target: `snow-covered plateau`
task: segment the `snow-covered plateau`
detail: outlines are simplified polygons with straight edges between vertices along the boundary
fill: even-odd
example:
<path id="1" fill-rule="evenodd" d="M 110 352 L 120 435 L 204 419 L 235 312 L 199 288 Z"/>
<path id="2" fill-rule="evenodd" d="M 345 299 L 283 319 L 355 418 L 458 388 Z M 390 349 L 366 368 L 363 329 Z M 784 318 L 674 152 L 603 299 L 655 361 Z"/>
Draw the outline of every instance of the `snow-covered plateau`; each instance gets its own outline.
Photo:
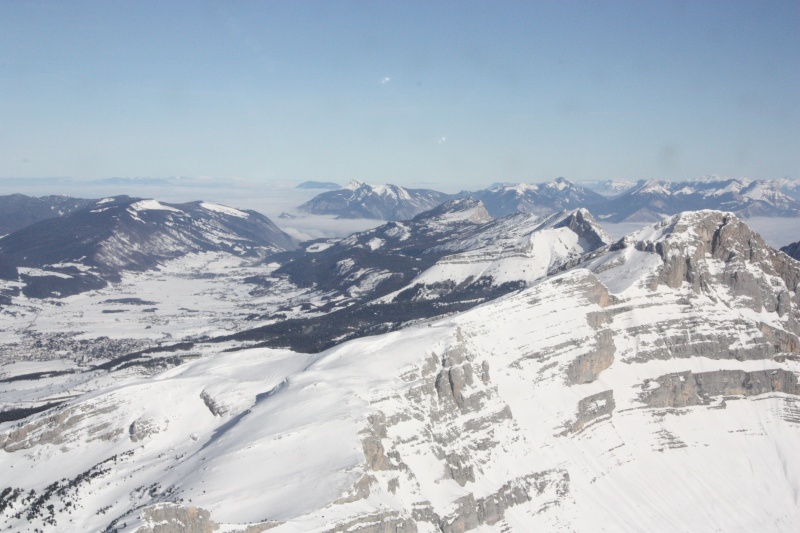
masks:
<path id="1" fill-rule="evenodd" d="M 0 472 L 0 530 L 27 531 L 353 533 L 588 531 L 796 531 L 800 518 L 800 263 L 769 246 L 734 215 L 717 211 L 685 212 L 612 241 L 584 209 L 548 217 L 516 215 L 492 221 L 479 204 L 462 201 L 426 217 L 385 225 L 341 241 L 310 244 L 294 256 L 300 267 L 284 275 L 287 265 L 217 252 L 192 253 L 160 263 L 157 269 L 122 273 L 120 282 L 63 298 L 35 299 L 19 293 L 1 310 L 5 364 L 0 367 Z M 350 337 L 323 350 L 290 349 L 269 336 L 284 322 L 295 334 L 314 338 L 334 316 L 382 323 L 410 305 L 425 305 L 430 315 L 393 325 L 387 333 Z M 405 287 L 441 287 L 476 300 L 472 305 L 441 311 L 435 297 L 397 299 L 403 291 L 380 280 L 401 279 Z M 80 359 L 80 340 L 95 348 L 99 338 L 127 345 Z M 504 292 L 480 292 L 510 281 L 518 284 Z M 259 335 L 230 335 L 251 328 Z"/>

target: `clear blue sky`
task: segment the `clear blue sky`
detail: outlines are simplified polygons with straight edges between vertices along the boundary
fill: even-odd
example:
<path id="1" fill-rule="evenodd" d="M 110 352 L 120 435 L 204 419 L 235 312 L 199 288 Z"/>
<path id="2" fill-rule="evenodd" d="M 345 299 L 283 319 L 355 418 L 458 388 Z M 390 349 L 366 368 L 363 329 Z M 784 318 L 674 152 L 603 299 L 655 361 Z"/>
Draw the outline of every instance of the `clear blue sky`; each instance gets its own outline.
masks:
<path id="1" fill-rule="evenodd" d="M 756 178 L 800 177 L 800 1 L 558 2 L 398 2 L 349 2 L 171 2 L 138 1 L 0 2 L 0 178 L 70 176 L 75 178 L 201 176 L 261 181 L 314 179 L 344 182 L 352 178 L 453 190 L 484 187 L 495 181 L 545 181 L 561 175 L 571 179 L 686 179 L 709 173 Z"/>

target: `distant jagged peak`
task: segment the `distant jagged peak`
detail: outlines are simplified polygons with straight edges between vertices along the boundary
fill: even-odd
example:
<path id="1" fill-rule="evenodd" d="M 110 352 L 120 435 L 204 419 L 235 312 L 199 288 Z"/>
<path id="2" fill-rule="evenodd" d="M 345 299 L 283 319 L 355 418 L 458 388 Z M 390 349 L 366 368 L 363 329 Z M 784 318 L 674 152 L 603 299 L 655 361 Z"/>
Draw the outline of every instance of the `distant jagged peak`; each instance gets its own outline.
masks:
<path id="1" fill-rule="evenodd" d="M 600 202 L 605 201 L 604 197 L 585 187 L 579 187 L 565 178 L 560 177 L 550 182 L 539 183 L 496 184 L 491 188 L 469 194 L 482 200 L 486 206 L 489 213 L 496 217 L 501 217 L 516 212 L 525 212 L 544 215 L 575 207 L 596 205 Z"/>
<path id="2" fill-rule="evenodd" d="M 371 187 L 371 186 L 364 182 L 357 179 L 351 179 L 344 188 L 344 189 L 355 190 L 366 186 L 367 187 Z"/>
<path id="3" fill-rule="evenodd" d="M 648 180 L 640 180 L 631 192 L 631 194 L 658 194 L 671 195 L 670 187 L 672 182 L 663 181 L 655 179 L 650 179 Z"/>
<path id="4" fill-rule="evenodd" d="M 549 182 L 536 183 L 518 182 L 497 182 L 492 184 L 487 190 L 492 191 L 496 191 L 500 190 L 511 191 L 521 194 L 528 192 L 537 192 L 543 189 L 554 189 L 561 191 L 568 189 L 577 189 L 575 184 L 563 177 L 559 177 Z"/>
<path id="5" fill-rule="evenodd" d="M 706 174 L 689 180 L 689 182 L 706 183 L 711 184 L 716 183 L 735 182 L 747 187 L 753 180 L 746 177 L 737 177 L 712 174 Z"/>
<path id="6" fill-rule="evenodd" d="M 755 180 L 743 177 L 732 177 L 712 175 L 707 175 L 681 181 L 657 180 L 658 179 L 639 180 L 631 194 L 661 194 L 667 196 L 677 194 L 701 194 L 705 196 L 719 196 L 727 193 L 748 195 L 748 191 L 755 190 L 780 192 L 781 187 L 785 185 L 783 181 L 777 180 Z M 753 199 L 760 199 L 760 197 L 753 197 Z"/>
<path id="7" fill-rule="evenodd" d="M 490 191 L 512 191 L 521 194 L 530 191 L 537 191 L 540 185 L 536 184 L 523 182 L 499 182 L 491 185 L 487 190 Z"/>
<path id="8" fill-rule="evenodd" d="M 592 235 L 596 248 L 605 245 L 613 243 L 613 238 L 606 232 L 586 207 L 572 210 L 563 211 L 552 216 L 541 227 L 551 227 L 556 228 L 565 227 L 570 229 L 581 236 Z"/>
<path id="9" fill-rule="evenodd" d="M 436 206 L 453 197 L 451 195 L 432 190 L 420 189 L 408 189 L 393 184 L 373 185 L 357 180 L 352 180 L 344 189 L 321 193 L 298 207 L 300 211 L 321 215 L 334 215 L 344 218 L 365 218 L 389 220 L 409 220 L 418 214 Z"/>
<path id="10" fill-rule="evenodd" d="M 563 190 L 566 188 L 575 188 L 575 185 L 564 177 L 558 177 L 551 182 L 544 184 L 545 187 L 554 188 L 559 190 Z"/>

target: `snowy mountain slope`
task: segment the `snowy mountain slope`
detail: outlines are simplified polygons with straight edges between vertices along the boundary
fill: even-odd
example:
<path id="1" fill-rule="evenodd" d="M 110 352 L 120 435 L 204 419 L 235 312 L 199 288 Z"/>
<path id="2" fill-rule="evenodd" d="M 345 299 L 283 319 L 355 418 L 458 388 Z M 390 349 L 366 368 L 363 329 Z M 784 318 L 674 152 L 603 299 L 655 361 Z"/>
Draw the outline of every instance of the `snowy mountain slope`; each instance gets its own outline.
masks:
<path id="1" fill-rule="evenodd" d="M 386 301 L 400 297 L 418 300 L 436 298 L 448 293 L 472 291 L 474 286 L 500 286 L 511 284 L 516 287 L 523 287 L 545 276 L 552 270 L 579 258 L 584 254 L 611 243 L 611 239 L 584 208 L 543 217 L 522 213 L 518 213 L 490 222 L 434 248 L 435 252 L 448 252 L 432 266 L 419 274 L 400 294 L 394 293 L 382 299 Z"/>
<path id="2" fill-rule="evenodd" d="M 800 215 L 800 201 L 782 192 L 784 185 L 780 180 L 758 180 L 714 178 L 708 178 L 681 182 L 657 181 L 641 181 L 634 187 L 619 196 L 597 206 L 593 211 L 600 219 L 613 222 L 634 221 L 650 222 L 659 220 L 663 215 L 672 215 L 684 211 L 707 209 L 716 209 L 733 212 L 742 217 L 761 216 L 785 216 L 794 217 Z"/>
<path id="3" fill-rule="evenodd" d="M 354 340 L 315 355 L 263 348 L 224 352 L 206 346 L 200 358 L 153 377 L 131 379 L 68 401 L 58 408 L 0 428 L 0 462 L 4 472 L 20 471 L 0 492 L 3 529 L 153 531 L 166 526 L 226 531 L 333 532 L 594 531 L 598 530 L 793 531 L 800 516 L 800 460 L 795 452 L 800 442 L 798 299 L 800 264 L 770 249 L 737 218 L 720 212 L 685 213 L 588 254 L 583 261 L 528 288 L 458 314 L 388 334 Z"/>
<path id="4" fill-rule="evenodd" d="M 495 217 L 500 217 L 519 212 L 530 213 L 541 215 L 584 207 L 589 207 L 605 201 L 604 197 L 587 188 L 577 186 L 564 178 L 558 178 L 551 182 L 538 184 L 499 184 L 484 190 L 466 194 L 482 201 L 491 215 Z"/>
<path id="5" fill-rule="evenodd" d="M 109 281 L 118 280 L 121 272 L 128 270 L 142 271 L 154 268 L 161 262 L 195 252 L 221 251 L 237 256 L 257 258 L 294 248 L 294 242 L 267 218 L 253 211 L 242 211 L 228 207 L 204 202 L 171 205 L 155 201 L 126 197 L 105 198 L 57 219 L 45 220 L 7 236 L 0 243 L 0 257 L 4 266 L 2 274 L 5 279 L 15 280 L 19 274 L 26 295 L 37 297 L 72 294 L 104 286 Z"/>
<path id="6" fill-rule="evenodd" d="M 612 241 L 584 210 L 540 218 L 527 214 L 519 214 L 492 221 L 480 202 L 472 199 L 450 201 L 409 221 L 393 222 L 334 243 L 315 243 L 276 270 L 275 276 L 285 275 L 288 281 L 299 287 L 311 287 L 320 292 L 316 302 L 309 302 L 307 310 L 325 312 L 308 323 L 301 318 L 235 334 L 230 339 L 263 342 L 265 346 L 290 348 L 301 351 L 318 351 L 349 338 L 389 331 L 407 322 L 464 310 L 525 286 L 555 268 Z M 309 327 L 316 333 L 312 339 L 304 333 Z"/>
<path id="7" fill-rule="evenodd" d="M 316 242 L 306 246 L 305 251 L 279 269 L 276 274 L 285 274 L 295 283 L 303 286 L 314 285 L 324 291 L 334 291 L 352 296 L 358 296 L 365 293 L 372 294 L 383 285 L 402 286 L 413 274 L 437 259 L 431 252 L 439 245 L 450 242 L 471 229 L 491 220 L 483 205 L 474 200 L 451 200 L 410 220 L 401 222 L 391 222 L 370 230 L 354 234 L 344 239 L 330 242 Z"/>
<path id="8" fill-rule="evenodd" d="M 369 218 L 387 220 L 407 220 L 422 212 L 429 210 L 451 198 L 451 195 L 427 189 L 408 189 L 391 184 L 381 185 L 371 185 L 354 179 L 344 188 L 319 194 L 297 208 L 308 213 L 322 215 L 335 215 L 342 218 Z"/>
<path id="9" fill-rule="evenodd" d="M 95 201 L 54 195 L 39 197 L 32 197 L 18 194 L 0 196 L 0 236 L 6 235 L 42 220 L 59 217 L 88 205 Z"/>

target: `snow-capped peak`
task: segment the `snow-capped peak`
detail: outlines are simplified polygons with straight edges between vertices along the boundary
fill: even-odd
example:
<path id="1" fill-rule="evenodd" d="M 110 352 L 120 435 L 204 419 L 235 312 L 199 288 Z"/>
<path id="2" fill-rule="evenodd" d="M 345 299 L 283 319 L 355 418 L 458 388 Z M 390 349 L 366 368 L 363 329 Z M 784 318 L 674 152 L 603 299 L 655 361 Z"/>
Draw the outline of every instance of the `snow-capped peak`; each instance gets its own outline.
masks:
<path id="1" fill-rule="evenodd" d="M 355 190 L 367 184 L 366 183 L 356 179 L 352 179 L 343 187 L 344 189 Z"/>

